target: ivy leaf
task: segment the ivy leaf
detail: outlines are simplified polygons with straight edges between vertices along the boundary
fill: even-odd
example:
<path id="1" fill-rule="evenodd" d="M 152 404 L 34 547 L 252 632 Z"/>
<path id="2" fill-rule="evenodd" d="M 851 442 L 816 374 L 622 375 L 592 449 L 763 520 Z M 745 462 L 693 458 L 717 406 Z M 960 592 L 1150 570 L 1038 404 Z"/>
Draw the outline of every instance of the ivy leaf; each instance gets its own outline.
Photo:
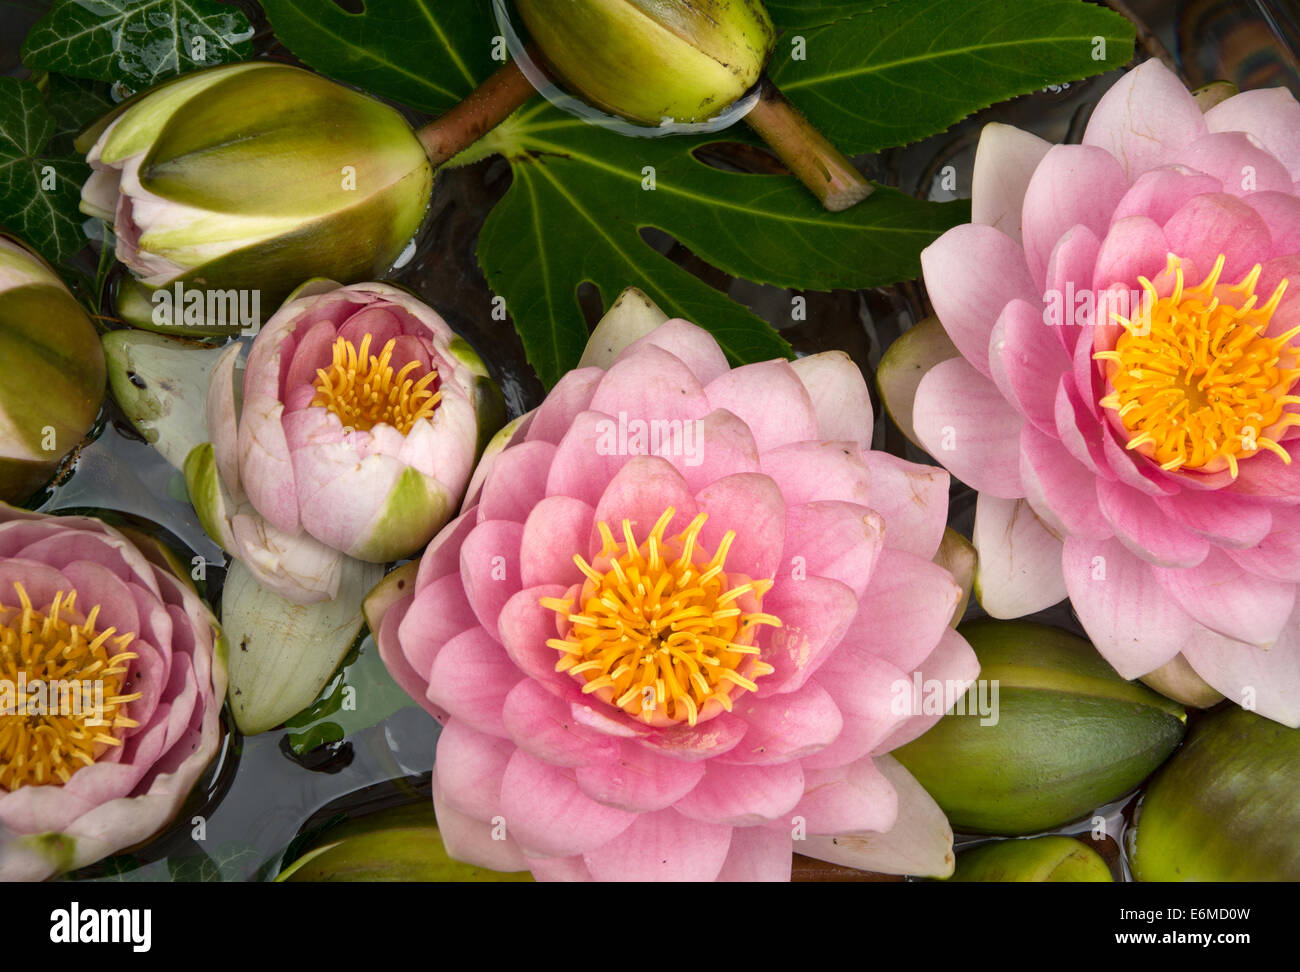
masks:
<path id="1" fill-rule="evenodd" d="M 81 228 L 84 218 L 79 212 L 80 188 L 90 171 L 79 157 L 48 155 L 49 144 L 56 131 L 56 122 L 35 84 L 11 78 L 0 78 L 0 224 L 17 234 L 53 263 L 64 262 L 88 242 Z"/>
<path id="2" fill-rule="evenodd" d="M 1067 0 L 900 0 L 804 33 L 803 60 L 793 59 L 794 46 L 781 44 L 767 71 L 777 85 L 842 151 L 852 154 L 903 145 L 943 130 L 976 111 L 1012 97 L 1122 67 L 1134 55 L 1134 27 L 1126 18 L 1098 5 Z"/>
<path id="3" fill-rule="evenodd" d="M 245 59 L 252 55 L 252 28 L 242 11 L 210 0 L 55 0 L 50 12 L 33 26 L 22 47 L 22 59 L 25 66 L 91 79 L 120 83 L 137 90 L 186 71 Z"/>
<path id="4" fill-rule="evenodd" d="M 370 92 L 431 114 L 442 114 L 468 95 L 498 65 L 492 61 L 492 48 L 497 31 L 489 3 L 472 0 L 366 0 L 363 13 L 348 13 L 332 0 L 263 0 L 263 7 L 279 40 L 304 61 L 318 70 Z"/>
<path id="5" fill-rule="evenodd" d="M 768 325 L 657 252 L 640 234 L 645 227 L 658 227 L 725 272 L 760 283 L 813 290 L 870 287 L 919 275 L 919 252 L 948 227 L 970 219 L 966 204 L 928 204 L 884 187 L 847 213 L 828 214 L 802 186 L 786 176 L 744 175 L 721 171 L 699 161 L 691 151 L 719 139 L 630 139 L 589 125 L 548 106 L 537 106 L 509 120 L 488 138 L 514 165 L 514 184 L 490 215 L 480 237 L 478 257 L 492 289 L 505 296 L 533 366 L 548 385 L 577 363 L 588 336 L 576 299 L 576 287 L 588 280 L 610 301 L 628 285 L 640 287 L 669 315 L 686 317 L 709 329 L 733 362 L 741 363 L 786 355 L 788 346 Z"/>
<path id="6" fill-rule="evenodd" d="M 108 83 L 74 78 L 60 74 L 50 74 L 48 78 L 46 100 L 50 113 L 57 125 L 52 143 L 61 151 L 74 154 L 73 139 L 85 128 L 114 109 L 115 105 L 111 96 L 111 87 Z"/>

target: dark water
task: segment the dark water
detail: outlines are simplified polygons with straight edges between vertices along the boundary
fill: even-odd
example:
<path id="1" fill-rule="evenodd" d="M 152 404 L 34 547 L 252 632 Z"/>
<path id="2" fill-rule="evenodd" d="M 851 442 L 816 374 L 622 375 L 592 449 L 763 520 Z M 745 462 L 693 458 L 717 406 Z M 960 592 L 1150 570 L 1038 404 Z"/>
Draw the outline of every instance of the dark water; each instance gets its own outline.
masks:
<path id="1" fill-rule="evenodd" d="M 428 771 L 433 762 L 438 726 L 413 702 L 354 728 L 342 739 L 300 755 L 292 750 L 290 730 L 280 729 L 247 738 L 229 732 L 220 758 L 171 830 L 144 847 L 85 869 L 72 878 L 90 880 L 264 880 L 277 874 L 296 837 L 337 818 L 428 796 Z M 510 167 L 498 158 L 440 175 L 415 257 L 392 277 L 418 293 L 481 351 L 502 387 L 512 416 L 536 406 L 543 390 L 525 362 L 521 345 L 508 323 L 491 320 L 491 297 L 474 257 L 474 244 L 485 215 L 509 185 Z M 1140 24 L 1140 47 L 1177 67 L 1192 88 L 1223 77 L 1244 87 L 1284 83 L 1300 92 L 1300 71 L 1291 52 L 1300 50 L 1300 17 L 1292 0 L 1195 0 L 1175 4 L 1150 0 L 1122 8 Z M 222 553 L 204 534 L 188 504 L 180 475 L 135 434 L 109 403 L 97 438 L 84 448 L 69 476 L 43 496 L 41 510 L 89 509 L 115 511 L 213 564 L 223 564 Z M 869 291 L 807 294 L 807 321 L 789 321 L 790 291 L 734 279 L 707 265 L 667 236 L 651 240 L 669 257 L 772 322 L 801 354 L 838 347 L 849 352 L 869 376 L 891 341 L 929 311 L 919 282 Z M 1078 139 L 1091 107 L 1117 75 L 1113 74 L 1028 96 L 984 112 L 938 137 L 862 160 L 870 176 L 934 200 L 968 196 L 974 149 L 981 125 L 994 120 L 1018 125 L 1054 142 Z M 20 0 L 0 7 L 0 73 L 18 73 L 17 44 L 47 4 Z M 1132 795 L 1098 810 L 1112 836 L 1095 844 L 1120 879 L 1128 877 L 1121 837 L 1137 797 Z M 392 697 L 370 639 L 363 640 L 348 675 L 360 691 Z M 876 401 L 875 447 L 926 462 L 890 423 Z M 968 536 L 973 519 L 974 493 L 956 484 L 949 523 Z M 1058 605 L 1037 619 L 1081 632 L 1067 605 Z M 592 323 L 614 294 L 588 293 L 583 305 Z M 222 570 L 208 569 L 208 597 L 218 604 Z M 942 169 L 951 164 L 957 173 L 956 191 L 940 189 Z M 795 869 L 805 879 L 844 877 L 808 866 Z M 718 164 L 755 166 L 752 154 L 736 153 Z M 1087 837 L 1088 819 L 1059 831 Z M 274 38 L 263 32 L 259 43 L 274 51 Z"/>

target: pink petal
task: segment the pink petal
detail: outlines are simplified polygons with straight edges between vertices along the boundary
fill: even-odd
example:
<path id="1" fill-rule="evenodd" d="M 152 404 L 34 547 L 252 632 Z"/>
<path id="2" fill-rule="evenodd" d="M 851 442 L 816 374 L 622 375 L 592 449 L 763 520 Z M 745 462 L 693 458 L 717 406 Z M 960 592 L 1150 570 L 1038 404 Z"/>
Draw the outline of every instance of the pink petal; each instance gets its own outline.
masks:
<path id="1" fill-rule="evenodd" d="M 976 153 L 972 181 L 972 222 L 989 226 L 1001 231 L 1018 243 L 1021 239 L 1021 221 L 1024 198 L 1031 177 L 1050 147 L 1049 143 L 1035 135 L 1012 126 L 995 122 L 985 125 L 981 133 Z"/>
<path id="2" fill-rule="evenodd" d="M 569 771 L 545 764 L 522 750 L 517 750 L 509 762 L 502 780 L 502 812 L 511 834 L 526 854 L 532 857 L 568 857 L 602 846 L 622 834 L 638 819 L 637 815 L 600 804 L 583 794 Z"/>
<path id="3" fill-rule="evenodd" d="M 794 826 L 802 823 L 807 834 L 834 834 L 873 831 L 883 832 L 891 829 L 897 819 L 898 803 L 896 791 L 868 756 L 852 764 L 831 769 L 805 770 L 805 795 L 793 811 L 784 818 L 785 823 Z"/>
<path id="4" fill-rule="evenodd" d="M 612 453 L 607 447 L 611 429 L 617 429 L 617 420 L 600 412 L 586 411 L 577 416 L 560 442 L 547 479 L 546 495 L 564 495 L 579 499 L 594 507 L 606 487 L 623 466 L 629 462 L 629 457 Z"/>
<path id="5" fill-rule="evenodd" d="M 645 345 L 632 354 L 624 352 L 600 381 L 588 409 L 616 416 L 626 415 L 628 420 L 657 421 L 688 420 L 701 417 L 711 409 L 704 387 L 682 360 L 655 345 Z"/>
<path id="6" fill-rule="evenodd" d="M 526 436 L 528 441 L 544 441 L 559 445 L 578 415 L 590 409 L 590 404 L 596 388 L 605 375 L 604 369 L 596 368 L 579 368 L 565 374 L 549 392 L 542 404 L 535 412 Z"/>
<path id="7" fill-rule="evenodd" d="M 415 585 L 417 591 L 443 576 L 460 572 L 460 550 L 466 536 L 477 526 L 476 507 L 471 507 L 449 523 L 432 539 L 421 557 Z"/>
<path id="8" fill-rule="evenodd" d="M 1165 268 L 1170 247 L 1160 224 L 1145 216 L 1135 216 L 1117 220 L 1113 223 L 1102 244 L 1092 281 L 1093 289 L 1099 294 L 1117 282 L 1130 290 L 1139 290 L 1138 276 L 1154 280 Z"/>
<path id="9" fill-rule="evenodd" d="M 1154 503 L 1159 510 L 1182 526 L 1211 540 L 1215 545 L 1247 549 L 1255 547 L 1268 537 L 1274 521 L 1273 515 L 1265 504 L 1224 490 L 1204 491 L 1185 489 L 1175 496 L 1154 498 Z"/>
<path id="10" fill-rule="evenodd" d="M 761 827 L 739 827 L 733 830 L 731 843 L 727 858 L 716 880 L 720 882 L 789 882 L 792 869 L 792 841 L 789 835 Z"/>
<path id="11" fill-rule="evenodd" d="M 827 351 L 797 359 L 790 365 L 802 381 L 811 399 L 818 423 L 818 437 L 822 439 L 857 441 L 865 450 L 871 447 L 874 421 L 869 391 L 861 370 L 847 353 L 840 351 Z"/>
<path id="12" fill-rule="evenodd" d="M 1256 576 L 1270 580 L 1300 584 L 1300 506 L 1274 506 L 1271 511 L 1269 533 L 1255 546 L 1245 549 L 1228 549 L 1224 551 L 1237 564 Z M 1217 500 L 1221 494 L 1215 494 Z"/>
<path id="13" fill-rule="evenodd" d="M 500 612 L 499 631 L 502 642 L 510 658 L 521 671 L 535 679 L 548 683 L 561 684 L 572 677 L 555 671 L 555 665 L 559 657 L 557 650 L 546 645 L 546 639 L 558 638 L 557 614 L 539 603 L 542 597 L 565 597 L 567 588 L 556 585 L 544 585 L 524 589 L 513 595 Z"/>
<path id="14" fill-rule="evenodd" d="M 934 649 L 912 674 L 912 692 L 898 695 L 890 703 L 911 714 L 891 735 L 874 750 L 875 755 L 885 754 L 919 737 L 935 725 L 966 692 L 980 672 L 979 660 L 966 640 L 954 629 L 946 627 Z M 942 692 L 934 696 L 931 691 L 934 686 L 942 686 Z M 928 704 L 932 698 L 937 700 L 937 704 Z"/>
<path id="15" fill-rule="evenodd" d="M 478 820 L 488 820 L 499 813 L 501 781 L 507 764 L 516 747 L 512 741 L 475 731 L 462 720 L 453 717 L 444 726 L 437 740 L 436 763 L 443 799 L 447 806 Z"/>
<path id="16" fill-rule="evenodd" d="M 1251 136 L 1238 132 L 1218 132 L 1204 135 L 1179 153 L 1175 162 L 1191 169 L 1205 173 L 1221 181 L 1224 192 L 1239 196 L 1258 191 L 1293 192 L 1292 178 L 1284 165 L 1260 146 Z"/>
<path id="17" fill-rule="evenodd" d="M 899 692 L 911 690 L 910 674 L 880 657 L 859 652 L 836 651 L 819 671 L 816 679 L 831 695 L 843 717 L 844 727 L 836 740 L 824 749 L 801 760 L 805 769 L 823 769 L 846 766 L 871 753 L 906 721 L 910 713 L 894 703 Z"/>
<path id="18" fill-rule="evenodd" d="M 842 728 L 842 717 L 829 694 L 813 680 L 797 691 L 760 699 L 748 692 L 735 702 L 733 713 L 748 724 L 748 729 L 739 745 L 719 758 L 726 763 L 761 765 L 786 762 L 812 754 L 833 742 Z"/>
<path id="19" fill-rule="evenodd" d="M 1021 436 L 1021 476 L 1031 507 L 1044 522 L 1058 532 L 1100 539 L 1111 536 L 1113 532 L 1101 513 L 1097 497 L 1097 483 L 1102 480 L 1071 454 L 1059 440 L 1026 424 Z"/>
<path id="20" fill-rule="evenodd" d="M 575 721 L 572 717 L 569 704 L 550 692 L 535 680 L 526 678 L 515 685 L 506 698 L 503 711 L 503 723 L 512 740 L 522 749 L 545 763 L 565 767 L 576 767 L 592 762 L 601 762 L 614 758 L 619 751 L 613 740 L 593 732 Z"/>
<path id="21" fill-rule="evenodd" d="M 1266 224 L 1256 211 L 1235 196 L 1220 193 L 1197 196 L 1181 207 L 1163 227 L 1171 250 L 1183 258 L 1192 260 L 1204 275 L 1213 267 L 1219 253 L 1226 256 L 1223 273 L 1225 282 L 1235 283 L 1246 275 L 1255 264 L 1267 260 L 1271 251 L 1271 238 Z"/>
<path id="22" fill-rule="evenodd" d="M 1096 648 L 1123 678 L 1131 679 L 1155 670 L 1179 653 L 1193 630 L 1194 622 L 1155 578 L 1151 567 L 1127 551 L 1117 539 L 1096 541 L 1069 537 L 1064 544 L 1063 567 L 1072 607 Z"/>
<path id="23" fill-rule="evenodd" d="M 1128 182 L 1123 169 L 1113 156 L 1104 150 L 1086 145 L 1056 145 L 1049 150 L 1030 181 L 1024 202 L 1023 221 L 1025 257 L 1033 280 L 1040 282 L 1046 280 L 1046 271 L 1053 248 L 1066 231 L 1079 224 L 1086 226 L 1100 238 L 1105 232 L 1115 207 L 1128 188 Z"/>
<path id="24" fill-rule="evenodd" d="M 816 439 L 818 435 L 817 416 L 807 390 L 789 363 L 780 359 L 743 366 L 732 370 L 711 382 L 705 388 L 710 407 L 727 409 L 743 420 L 750 427 L 760 451 L 764 453 L 788 443 Z"/>
<path id="25" fill-rule="evenodd" d="M 670 807 L 692 790 L 704 775 L 705 763 L 668 758 L 630 741 L 622 741 L 613 755 L 603 760 L 588 762 L 576 768 L 575 775 L 579 787 L 586 795 L 603 804 L 632 812 L 650 812 Z"/>
<path id="26" fill-rule="evenodd" d="M 726 560 L 727 571 L 737 571 L 753 578 L 772 578 L 780 565 L 786 529 L 786 507 L 781 491 L 773 479 L 760 473 L 742 473 L 716 480 L 694 496 L 699 509 L 710 516 L 700 533 L 700 540 L 707 551 L 716 551 L 725 533 L 734 531 L 734 538 Z"/>
<path id="27" fill-rule="evenodd" d="M 991 334 L 989 352 L 993 378 L 1006 400 L 1016 405 L 1029 421 L 1048 434 L 1055 432 L 1055 397 L 1061 375 L 1071 369 L 1071 360 L 1064 350 L 1055 329 L 1045 323 L 1042 307 L 1021 300 L 1015 300 L 1006 305 Z"/>
<path id="28" fill-rule="evenodd" d="M 508 735 L 502 719 L 505 698 L 521 678 L 521 674 L 501 646 L 480 628 L 472 628 L 446 643 L 436 656 L 430 675 L 428 695 L 431 702 L 448 712 L 454 719 L 463 719 L 467 727 L 491 735 L 504 738 Z"/>
<path id="29" fill-rule="evenodd" d="M 1071 355 L 1081 340 L 1088 339 L 1095 315 L 1095 294 L 1089 292 L 1101 243 L 1097 234 L 1084 225 L 1076 225 L 1065 232 L 1053 247 L 1047 268 L 1046 285 L 1042 295 L 1043 306 L 1042 319 L 1051 325 L 1060 344 Z"/>
<path id="30" fill-rule="evenodd" d="M 1019 439 L 1024 420 L 1002 396 L 994 385 L 965 360 L 959 358 L 942 362 L 927 372 L 918 386 L 914 405 L 913 422 L 918 437 L 927 450 L 958 478 L 979 491 L 1012 498 L 1024 495 L 1019 473 Z"/>
<path id="31" fill-rule="evenodd" d="M 690 820 L 670 808 L 654 813 L 640 814 L 618 838 L 585 853 L 583 857 L 594 879 L 598 881 L 713 881 L 718 875 L 727 857 L 732 831 L 731 827 Z"/>
<path id="32" fill-rule="evenodd" d="M 663 533 L 667 538 L 685 530 L 698 511 L 698 505 L 679 472 L 665 459 L 655 456 L 641 456 L 630 459 L 611 480 L 596 504 L 595 519 L 609 524 L 617 537 L 621 535 L 621 525 L 624 520 L 630 521 L 635 539 L 644 540 L 664 512 L 671 507 L 676 513 Z"/>
<path id="33" fill-rule="evenodd" d="M 485 481 L 478 506 L 478 518 L 480 522 L 487 520 L 507 520 L 524 523 L 537 504 L 544 499 L 548 474 L 556 452 L 556 447 L 545 440 L 520 443 L 508 448 L 498 455 L 491 472 Z"/>
<path id="34" fill-rule="evenodd" d="M 870 474 L 863 451 L 855 442 L 839 442 L 806 441 L 790 444 L 765 453 L 761 457 L 762 471 L 776 481 L 788 506 L 819 501 L 842 501 L 867 506 L 870 498 Z"/>
<path id="35" fill-rule="evenodd" d="M 950 477 L 943 468 L 911 462 L 881 451 L 865 452 L 864 458 L 870 473 L 871 488 L 868 506 L 883 518 L 883 538 L 885 547 L 910 553 L 930 560 L 937 551 L 942 540 L 947 517 Z"/>
<path id="36" fill-rule="evenodd" d="M 525 519 L 520 548 L 522 583 L 526 588 L 544 584 L 555 584 L 565 587 L 581 582 L 583 576 L 573 559 L 575 554 L 586 556 L 591 552 L 588 548 L 593 529 L 595 509 L 578 499 L 558 495 L 544 498 L 537 502 Z"/>
<path id="37" fill-rule="evenodd" d="M 1271 256 L 1282 257 L 1300 252 L 1300 199 L 1295 194 L 1276 192 L 1257 192 L 1245 196 L 1245 201 L 1261 216 L 1269 230 L 1272 242 Z M 1269 291 L 1264 291 L 1265 298 Z"/>
<path id="38" fill-rule="evenodd" d="M 917 663 L 929 655 L 948 626 L 962 593 L 949 572 L 933 562 L 908 553 L 886 548 L 881 554 L 859 608 L 836 652 L 835 661 L 837 668 L 849 664 L 868 666 L 871 656 L 884 659 L 905 672 L 913 671 Z"/>
<path id="39" fill-rule="evenodd" d="M 460 577 L 456 575 L 446 575 L 417 592 L 402 616 L 400 624 L 395 633 L 405 660 L 411 669 L 422 681 L 420 696 L 425 696 L 433 662 L 443 645 L 458 635 L 478 625 L 477 618 L 465 596 Z"/>
<path id="40" fill-rule="evenodd" d="M 1210 552 L 1210 545 L 1201 537 L 1184 529 L 1163 514 L 1152 498 L 1121 483 L 1098 480 L 1097 493 L 1102 514 L 1115 530 L 1116 536 L 1132 553 L 1153 564 L 1166 567 L 1192 567 L 1202 562 Z"/>
<path id="41" fill-rule="evenodd" d="M 1117 206 L 1112 218 L 1115 223 L 1131 217 L 1146 217 L 1162 227 L 1182 205 L 1197 195 L 1223 192 L 1223 185 L 1218 179 L 1180 166 L 1169 166 L 1147 171 L 1136 179 Z"/>
<path id="42" fill-rule="evenodd" d="M 496 634 L 500 612 L 505 604 L 521 587 L 522 581 L 519 560 L 523 526 L 514 521 L 492 520 L 479 523 L 467 536 L 460 549 L 461 575 L 466 595 L 480 622 L 489 633 Z"/>
<path id="43" fill-rule="evenodd" d="M 1300 181 L 1300 104 L 1286 87 L 1275 87 L 1244 91 L 1218 104 L 1205 113 L 1205 122 L 1211 132 L 1235 131 L 1249 133 L 1269 152 L 1286 166 L 1293 180 Z"/>
<path id="44" fill-rule="evenodd" d="M 1268 650 L 1231 641 L 1205 629 L 1199 630 L 1182 650 L 1194 670 L 1209 684 L 1237 704 L 1253 703 L 1254 710 L 1264 716 L 1294 728 L 1300 728 L 1300 626 L 1294 617 L 1284 631 L 1282 638 Z"/>
<path id="45" fill-rule="evenodd" d="M 804 772 L 798 760 L 774 765 L 729 765 L 714 761 L 699 765 L 708 767 L 703 777 L 691 792 L 679 800 L 674 806 L 679 812 L 692 819 L 747 828 L 778 818 L 792 810 L 802 797 L 804 790 Z"/>
<path id="46" fill-rule="evenodd" d="M 972 540 L 979 554 L 977 588 L 980 604 L 993 618 L 1010 619 L 1033 613 L 1057 603 L 1066 597 L 1065 583 L 1061 571 L 1062 540 L 1048 530 L 1026 501 L 1001 499 L 985 494 L 979 494 Z"/>
<path id="47" fill-rule="evenodd" d="M 1177 603 L 1195 620 L 1206 627 L 1226 637 L 1267 648 L 1279 639 L 1295 605 L 1296 589 L 1295 584 L 1265 580 L 1248 573 L 1216 547 L 1199 566 L 1184 568 L 1152 568 L 1155 578 Z"/>
<path id="48" fill-rule="evenodd" d="M 449 856 L 456 860 L 497 871 L 514 872 L 527 869 L 527 864 L 518 846 L 508 833 L 505 840 L 495 839 L 501 830 L 488 820 L 480 820 L 462 813 L 447 805 L 444 799 L 438 771 L 436 766 L 433 775 L 433 803 L 440 837 Z"/>
<path id="49" fill-rule="evenodd" d="M 717 342 L 709 332 L 687 321 L 678 318 L 665 321 L 648 334 L 631 343 L 620 354 L 618 360 L 636 354 L 648 344 L 668 352 L 684 363 L 703 386 L 727 372 L 730 367 L 725 356 Z"/>
<path id="50" fill-rule="evenodd" d="M 862 597 L 872 576 L 882 545 L 883 519 L 873 511 L 855 504 L 835 502 L 818 502 L 789 508 L 786 517 L 786 540 L 781 569 L 781 577 L 795 579 L 804 575 L 813 575 L 837 581 L 849 587 L 857 598 Z"/>
<path id="51" fill-rule="evenodd" d="M 682 439 L 688 443 L 693 443 L 693 449 L 683 449 L 682 454 L 667 457 L 684 477 L 689 489 L 696 492 L 715 480 L 737 473 L 757 472 L 761 469 L 758 449 L 749 427 L 739 418 L 725 409 L 718 409 L 709 413 L 694 429 L 693 439 Z"/>
<path id="52" fill-rule="evenodd" d="M 781 619 L 781 628 L 765 628 L 760 637 L 763 645 L 762 660 L 774 666 L 775 670 L 758 682 L 758 697 L 793 692 L 801 688 L 839 644 L 858 609 L 858 598 L 850 588 L 837 581 L 815 576 L 808 576 L 801 580 L 787 579 L 776 585 L 763 600 L 763 610 Z"/>
<path id="53" fill-rule="evenodd" d="M 1085 144 L 1103 148 L 1121 162 L 1128 179 L 1133 180 L 1148 170 L 1169 162 L 1173 155 L 1206 131 L 1206 123 L 1198 106 L 1185 87 L 1172 72 L 1156 59 L 1151 59 L 1128 72 L 1107 91 L 1092 113 L 1083 140 Z"/>
<path id="54" fill-rule="evenodd" d="M 990 336 L 997 319 L 1008 302 L 1015 299 L 1036 300 L 1037 290 L 1026 266 L 1024 253 L 1014 239 L 986 225 L 963 224 L 947 232 L 922 252 L 921 259 L 927 289 L 937 317 L 963 356 L 981 375 L 989 376 L 988 348 Z"/>

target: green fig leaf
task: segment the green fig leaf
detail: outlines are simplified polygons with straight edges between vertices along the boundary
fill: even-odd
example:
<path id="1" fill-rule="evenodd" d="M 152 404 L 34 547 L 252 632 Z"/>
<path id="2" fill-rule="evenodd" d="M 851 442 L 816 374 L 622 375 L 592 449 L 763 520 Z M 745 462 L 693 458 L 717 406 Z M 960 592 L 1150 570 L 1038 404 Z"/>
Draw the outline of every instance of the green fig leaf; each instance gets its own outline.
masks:
<path id="1" fill-rule="evenodd" d="M 1006 99 L 1123 67 L 1134 55 L 1135 31 L 1128 19 L 1099 5 L 1069 0 L 900 0 L 804 33 L 800 47 L 782 37 L 767 70 L 773 81 L 845 154 L 867 152 L 910 143 L 945 129 L 978 110 Z"/>
<path id="2" fill-rule="evenodd" d="M 350 13 L 331 0 L 263 0 L 262 4 L 279 40 L 309 65 L 326 74 L 421 111 L 439 115 L 457 104 L 500 64 L 492 62 L 493 48 L 497 32 L 490 3 L 468 0 L 367 0 L 361 13 Z"/>
<path id="3" fill-rule="evenodd" d="M 79 212 L 80 186 L 90 171 L 81 159 L 72 155 L 50 154 L 51 144 L 59 126 L 35 84 L 13 78 L 0 78 L 0 224 L 18 235 L 53 263 L 63 262 L 79 251 L 88 242 L 81 226 L 84 218 Z"/>
<path id="4" fill-rule="evenodd" d="M 22 47 L 22 62 L 27 66 L 100 81 L 119 82 L 137 91 L 184 72 L 245 59 L 252 55 L 252 26 L 240 9 L 210 0 L 55 0 L 50 12 L 32 28 Z"/>

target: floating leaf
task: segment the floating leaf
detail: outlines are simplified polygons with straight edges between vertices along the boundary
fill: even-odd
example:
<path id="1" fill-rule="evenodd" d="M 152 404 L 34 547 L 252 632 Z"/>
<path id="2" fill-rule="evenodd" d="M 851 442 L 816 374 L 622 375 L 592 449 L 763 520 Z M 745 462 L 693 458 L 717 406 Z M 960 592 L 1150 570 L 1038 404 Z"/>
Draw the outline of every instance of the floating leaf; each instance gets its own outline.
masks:
<path id="1" fill-rule="evenodd" d="M 39 90 L 32 82 L 0 77 L 0 224 L 17 234 L 52 262 L 61 262 L 71 257 L 87 243 L 81 227 L 84 218 L 79 212 L 80 186 L 90 171 L 78 157 L 47 155 L 49 144 L 57 129 L 56 123 Z"/>
<path id="2" fill-rule="evenodd" d="M 858 153 L 907 144 L 945 129 L 978 110 L 1011 97 L 1122 67 L 1134 54 L 1134 26 L 1124 17 L 1096 4 L 1067 0 L 900 0 L 805 33 L 804 60 L 795 59 L 793 46 L 782 43 L 769 66 L 769 74 L 782 90 L 844 153 Z"/>
<path id="3" fill-rule="evenodd" d="M 765 4 L 775 26 L 781 30 L 788 30 L 820 26 L 850 17 L 884 5 L 894 0 L 766 0 Z"/>
<path id="4" fill-rule="evenodd" d="M 50 12 L 32 28 L 22 47 L 22 61 L 27 67 L 58 72 L 82 78 L 121 83 L 137 90 L 186 71 L 245 59 L 252 55 L 252 29 L 245 15 L 236 8 L 209 0 L 55 0 Z"/>
<path id="5" fill-rule="evenodd" d="M 497 32 L 489 3 L 472 0 L 367 0 L 361 13 L 350 13 L 331 0 L 263 0 L 263 6 L 279 40 L 317 70 L 408 106 L 434 114 L 445 112 L 469 94 L 498 65 L 492 61 L 492 49 Z"/>

